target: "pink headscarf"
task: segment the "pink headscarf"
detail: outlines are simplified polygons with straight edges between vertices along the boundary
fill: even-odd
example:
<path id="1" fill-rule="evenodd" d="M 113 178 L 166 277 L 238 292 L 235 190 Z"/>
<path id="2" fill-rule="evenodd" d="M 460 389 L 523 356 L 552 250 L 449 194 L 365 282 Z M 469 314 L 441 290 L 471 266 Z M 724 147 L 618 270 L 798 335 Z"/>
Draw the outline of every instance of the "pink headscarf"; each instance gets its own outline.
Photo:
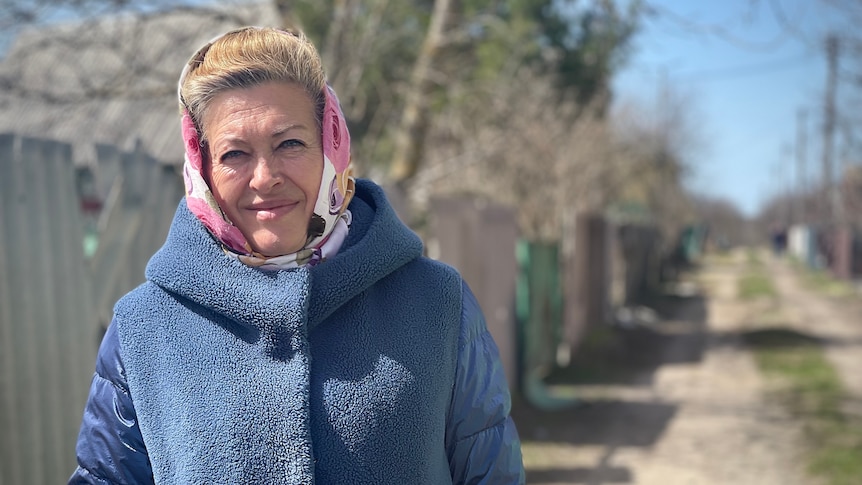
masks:
<path id="1" fill-rule="evenodd" d="M 324 87 L 325 101 L 322 121 L 323 173 L 309 228 L 307 244 L 295 253 L 269 258 L 254 252 L 244 235 L 228 218 L 217 202 L 203 175 L 203 157 L 199 134 L 189 113 L 184 109 L 181 122 L 181 128 L 185 149 L 185 161 L 183 169 L 187 207 L 223 245 L 227 253 L 248 265 L 268 269 L 280 269 L 315 264 L 332 256 L 337 252 L 346 236 L 351 219 L 351 213 L 346 209 L 354 192 L 354 181 L 350 164 L 350 136 L 340 104 L 333 89 L 327 83 Z M 183 70 L 179 82 L 179 94 L 192 64 L 188 63 Z M 222 36 L 211 40 L 210 45 Z M 184 104 L 180 93 L 180 103 Z"/>

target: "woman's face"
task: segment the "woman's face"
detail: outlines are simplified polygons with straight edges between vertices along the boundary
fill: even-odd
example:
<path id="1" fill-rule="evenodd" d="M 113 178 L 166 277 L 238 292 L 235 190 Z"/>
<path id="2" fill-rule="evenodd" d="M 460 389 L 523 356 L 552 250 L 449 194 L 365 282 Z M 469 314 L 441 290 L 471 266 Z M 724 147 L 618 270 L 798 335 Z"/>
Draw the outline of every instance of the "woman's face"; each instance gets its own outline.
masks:
<path id="1" fill-rule="evenodd" d="M 317 197 L 323 170 L 323 156 L 321 138 L 310 99 L 299 85 L 273 82 L 249 88 L 224 91 L 213 98 L 201 122 L 208 142 L 208 157 L 205 163 L 204 171 L 216 200 L 221 208 L 242 233 L 255 251 L 270 257 L 292 253 L 302 248 L 306 241 L 308 226 Z"/>

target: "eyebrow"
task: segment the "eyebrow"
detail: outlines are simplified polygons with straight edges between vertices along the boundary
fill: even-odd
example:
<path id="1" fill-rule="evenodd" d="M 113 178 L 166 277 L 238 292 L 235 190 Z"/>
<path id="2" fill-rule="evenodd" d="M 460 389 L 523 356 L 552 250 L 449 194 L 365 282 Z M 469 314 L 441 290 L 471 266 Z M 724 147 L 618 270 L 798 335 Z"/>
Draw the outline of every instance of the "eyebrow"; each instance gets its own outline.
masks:
<path id="1" fill-rule="evenodd" d="M 271 134 L 271 137 L 275 138 L 281 136 L 290 131 L 295 130 L 306 130 L 308 129 L 305 125 L 301 124 L 289 124 L 278 129 Z"/>

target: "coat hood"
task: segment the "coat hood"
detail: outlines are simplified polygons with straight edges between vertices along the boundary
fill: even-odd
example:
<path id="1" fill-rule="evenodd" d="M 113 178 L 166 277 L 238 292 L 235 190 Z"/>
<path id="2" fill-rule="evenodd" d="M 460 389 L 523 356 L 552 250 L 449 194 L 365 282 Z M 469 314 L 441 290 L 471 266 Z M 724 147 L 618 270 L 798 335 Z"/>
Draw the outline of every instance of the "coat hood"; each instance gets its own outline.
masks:
<path id="1" fill-rule="evenodd" d="M 347 238 L 336 256 L 311 268 L 300 268 L 277 271 L 265 271 L 247 266 L 225 254 L 219 244 L 187 207 L 186 203 L 180 203 L 165 244 L 151 259 L 146 268 L 146 278 L 164 289 L 224 315 L 241 324 L 265 333 L 280 322 L 306 321 L 309 330 L 324 320 L 343 304 L 422 254 L 422 241 L 399 220 L 380 187 L 368 180 L 357 180 L 355 195 L 349 206 L 353 219 Z"/>

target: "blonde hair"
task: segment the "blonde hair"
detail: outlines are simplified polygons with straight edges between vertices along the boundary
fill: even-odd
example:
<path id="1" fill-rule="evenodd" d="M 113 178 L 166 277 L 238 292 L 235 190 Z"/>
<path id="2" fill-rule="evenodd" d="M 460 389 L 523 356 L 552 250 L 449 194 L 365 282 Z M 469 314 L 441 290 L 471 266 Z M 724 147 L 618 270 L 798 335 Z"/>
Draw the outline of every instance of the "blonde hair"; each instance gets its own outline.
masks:
<path id="1" fill-rule="evenodd" d="M 201 123 L 212 99 L 217 95 L 227 90 L 252 87 L 268 82 L 296 83 L 303 88 L 315 108 L 314 116 L 320 128 L 325 101 L 325 75 L 320 57 L 315 47 L 302 33 L 270 28 L 246 27 L 227 33 L 199 50 L 189 62 L 188 72 L 180 87 L 180 110 L 187 109 L 198 130 L 202 143 L 205 139 Z"/>

